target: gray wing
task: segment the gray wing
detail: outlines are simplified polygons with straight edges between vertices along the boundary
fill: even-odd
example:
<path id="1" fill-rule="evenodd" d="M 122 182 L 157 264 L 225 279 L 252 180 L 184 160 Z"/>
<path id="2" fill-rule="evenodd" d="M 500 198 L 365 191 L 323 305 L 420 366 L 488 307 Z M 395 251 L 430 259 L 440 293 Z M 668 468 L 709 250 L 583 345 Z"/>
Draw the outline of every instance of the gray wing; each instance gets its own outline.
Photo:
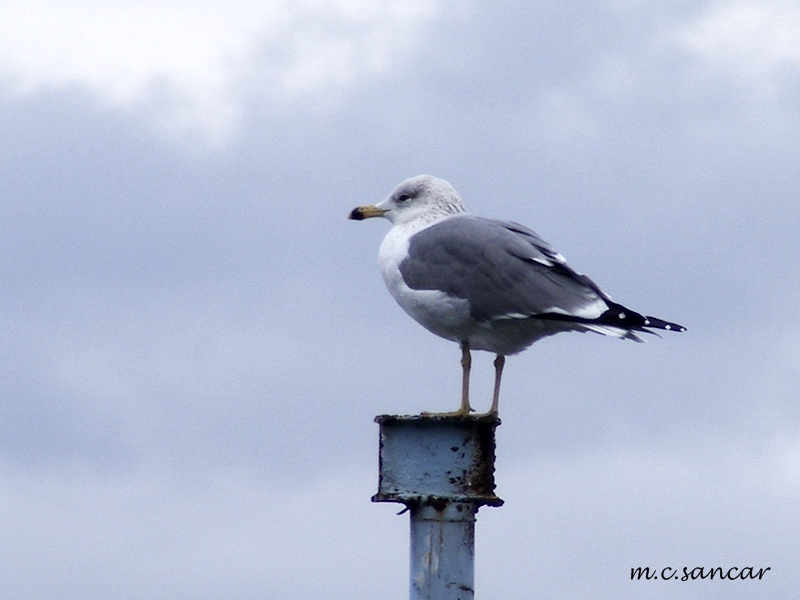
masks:
<path id="1" fill-rule="evenodd" d="M 609 308 L 610 299 L 588 278 L 573 271 L 553 248 L 532 231 L 516 223 L 492 220 L 466 215 L 449 218 L 420 232 L 410 238 L 408 255 L 399 267 L 406 284 L 417 290 L 439 290 L 469 302 L 471 315 L 479 321 L 545 315 L 561 315 L 582 320 L 596 319 Z"/>

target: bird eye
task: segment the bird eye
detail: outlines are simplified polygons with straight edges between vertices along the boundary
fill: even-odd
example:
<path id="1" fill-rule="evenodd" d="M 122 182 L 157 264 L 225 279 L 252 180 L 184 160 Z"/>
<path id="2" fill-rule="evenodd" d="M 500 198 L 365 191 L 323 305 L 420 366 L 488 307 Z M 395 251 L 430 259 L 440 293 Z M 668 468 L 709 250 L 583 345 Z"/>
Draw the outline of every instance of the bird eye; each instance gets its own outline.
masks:
<path id="1" fill-rule="evenodd" d="M 410 196 L 407 194 L 402 194 L 397 198 L 397 202 L 404 202 L 410 199 Z"/>

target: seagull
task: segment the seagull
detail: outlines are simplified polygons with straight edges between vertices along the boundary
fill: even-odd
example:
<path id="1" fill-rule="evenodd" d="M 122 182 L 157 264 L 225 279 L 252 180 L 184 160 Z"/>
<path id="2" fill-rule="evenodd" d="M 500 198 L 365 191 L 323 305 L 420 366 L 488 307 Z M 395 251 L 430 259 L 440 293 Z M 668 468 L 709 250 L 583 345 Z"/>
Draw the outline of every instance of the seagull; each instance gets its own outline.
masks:
<path id="1" fill-rule="evenodd" d="M 542 338 L 566 331 L 590 332 L 641 342 L 638 332 L 654 333 L 648 329 L 682 332 L 686 327 L 650 316 L 644 316 L 615 302 L 590 279 L 569 267 L 563 256 L 533 231 L 514 222 L 484 218 L 467 214 L 458 192 L 446 181 L 427 174 L 404 180 L 383 202 L 354 208 L 348 218 L 358 220 L 379 217 L 387 218 L 393 225 L 380 246 L 378 264 L 386 286 L 396 301 L 408 315 L 434 334 L 458 343 L 461 349 L 462 383 L 461 403 L 458 410 L 442 415 L 462 417 L 470 415 L 469 384 L 472 349 L 494 352 L 495 381 L 491 407 L 486 416 L 498 416 L 500 384 L 506 356 L 517 354 Z"/>

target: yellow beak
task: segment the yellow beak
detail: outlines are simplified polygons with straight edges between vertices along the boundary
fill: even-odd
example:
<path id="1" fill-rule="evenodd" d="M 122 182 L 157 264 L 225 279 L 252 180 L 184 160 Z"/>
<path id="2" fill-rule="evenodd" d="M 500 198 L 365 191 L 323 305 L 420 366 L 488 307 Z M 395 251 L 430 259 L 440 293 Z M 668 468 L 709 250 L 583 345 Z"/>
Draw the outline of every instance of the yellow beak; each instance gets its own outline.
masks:
<path id="1" fill-rule="evenodd" d="M 364 219 L 383 216 L 388 211 L 381 209 L 374 205 L 366 205 L 357 207 L 350 212 L 349 219 L 358 220 L 362 220 Z"/>

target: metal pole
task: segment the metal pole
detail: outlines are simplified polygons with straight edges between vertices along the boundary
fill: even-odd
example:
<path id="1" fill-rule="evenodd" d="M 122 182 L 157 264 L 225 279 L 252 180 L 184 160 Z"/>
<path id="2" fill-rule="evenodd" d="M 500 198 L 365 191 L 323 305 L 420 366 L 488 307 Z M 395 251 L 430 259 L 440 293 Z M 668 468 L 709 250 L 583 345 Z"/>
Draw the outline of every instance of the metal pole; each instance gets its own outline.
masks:
<path id="1" fill-rule="evenodd" d="M 495 429 L 501 422 L 495 417 L 457 417 L 430 415 L 408 416 L 383 415 L 375 418 L 380 425 L 379 492 L 371 499 L 375 502 L 400 502 L 410 511 L 410 600 L 474 600 L 474 529 L 476 513 L 482 505 L 499 506 L 504 502 L 494 494 Z"/>
<path id="2" fill-rule="evenodd" d="M 447 503 L 441 509 L 430 505 L 417 506 L 411 509 L 411 561 L 410 600 L 444 599 L 472 600 L 474 596 L 474 528 L 477 506 L 471 502 L 459 503 Z"/>

